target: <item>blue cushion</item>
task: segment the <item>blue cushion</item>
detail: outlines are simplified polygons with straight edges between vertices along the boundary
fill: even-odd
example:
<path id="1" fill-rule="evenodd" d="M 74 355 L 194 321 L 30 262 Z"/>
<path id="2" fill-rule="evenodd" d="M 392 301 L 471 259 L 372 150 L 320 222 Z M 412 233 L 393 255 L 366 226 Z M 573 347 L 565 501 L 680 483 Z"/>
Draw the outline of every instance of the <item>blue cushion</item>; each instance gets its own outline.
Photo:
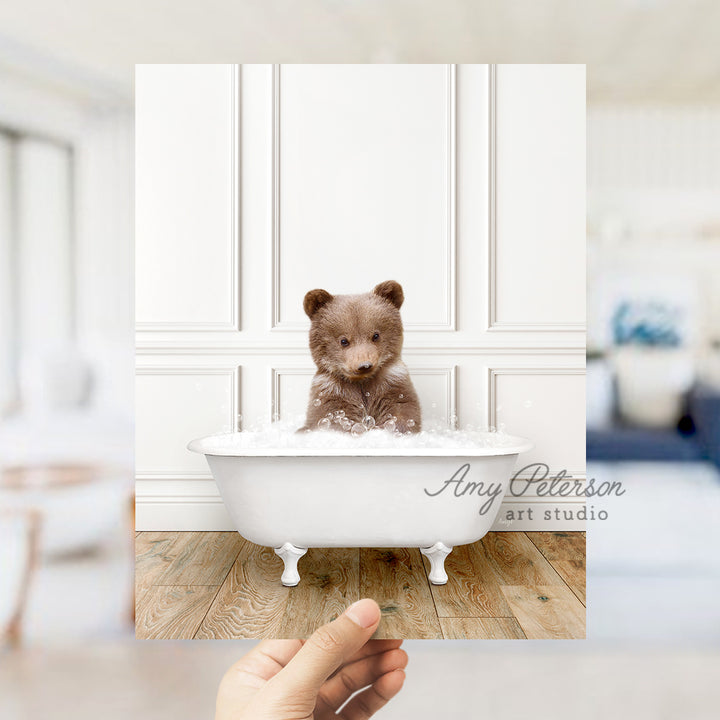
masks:
<path id="1" fill-rule="evenodd" d="M 617 427 L 606 430 L 587 430 L 587 460 L 600 461 L 695 461 L 704 459 L 703 449 L 697 441 L 695 435 L 685 436 L 673 429 L 657 429 L 622 427 Z"/>

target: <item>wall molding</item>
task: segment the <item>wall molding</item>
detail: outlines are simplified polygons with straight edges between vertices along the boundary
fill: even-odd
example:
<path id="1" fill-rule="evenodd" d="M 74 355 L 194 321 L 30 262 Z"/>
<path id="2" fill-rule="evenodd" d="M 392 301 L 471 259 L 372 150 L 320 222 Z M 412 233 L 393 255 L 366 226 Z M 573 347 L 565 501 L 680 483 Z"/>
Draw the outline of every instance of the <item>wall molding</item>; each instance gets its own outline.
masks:
<path id="1" fill-rule="evenodd" d="M 487 302 L 488 314 L 486 331 L 494 333 L 559 332 L 586 333 L 586 323 L 566 322 L 547 323 L 543 322 L 511 322 L 498 320 L 497 241 L 497 64 L 489 64 L 488 69 L 488 172 L 488 254 L 487 258 L 488 274 L 488 293 Z"/>
<path id="2" fill-rule="evenodd" d="M 228 234 L 230 249 L 228 266 L 230 285 L 230 312 L 228 321 L 208 322 L 185 322 L 181 321 L 159 322 L 136 322 L 136 332 L 190 332 L 195 333 L 218 332 L 236 332 L 240 330 L 240 269 L 239 264 L 241 236 L 240 211 L 241 193 L 240 181 L 241 175 L 240 161 L 241 105 L 241 70 L 239 65 L 233 63 L 230 67 L 230 97 L 231 101 L 230 144 L 231 179 L 230 184 L 230 210 Z"/>
<path id="3" fill-rule="evenodd" d="M 312 378 L 316 371 L 315 366 L 308 366 L 304 367 L 298 366 L 293 367 L 270 367 L 270 415 L 273 421 L 282 419 L 280 414 L 281 400 L 281 379 L 283 375 L 287 375 L 302 376 Z"/>
<path id="4" fill-rule="evenodd" d="M 405 330 L 412 332 L 453 332 L 457 330 L 457 205 L 456 192 L 457 168 L 457 64 L 447 64 L 446 81 L 446 142 L 447 168 L 445 180 L 446 212 L 444 243 L 446 270 L 444 279 L 445 289 L 445 320 L 440 323 L 405 323 Z M 281 156 L 280 136 L 281 114 L 281 64 L 273 64 L 272 69 L 271 115 L 272 119 L 271 200 L 272 207 L 270 273 L 270 331 L 307 332 L 310 324 L 305 321 L 286 321 L 281 318 L 281 182 Z"/>
<path id="5" fill-rule="evenodd" d="M 302 323 L 283 323 L 280 316 L 281 300 L 280 251 L 280 150 L 280 76 L 281 64 L 272 64 L 272 90 L 271 94 L 272 112 L 272 137 L 271 144 L 272 148 L 271 167 L 271 197 L 272 217 L 270 246 L 271 250 L 270 267 L 271 272 L 270 283 L 271 295 L 270 299 L 271 307 L 270 330 L 277 329 L 299 330 Z"/>
<path id="6" fill-rule="evenodd" d="M 532 376 L 545 375 L 586 375 L 585 367 L 539 367 L 488 367 L 486 377 L 487 396 L 488 400 L 487 407 L 487 415 L 488 427 L 497 427 L 497 377 L 503 375 L 528 375 Z M 576 470 L 566 470 L 569 477 L 583 479 L 586 475 L 586 468 Z M 551 467 L 550 472 L 554 472 Z"/>
<path id="7" fill-rule="evenodd" d="M 553 366 L 555 367 L 487 367 L 487 374 L 488 406 L 488 424 L 492 426 L 496 426 L 497 420 L 496 412 L 497 414 L 496 378 L 501 375 L 586 375 L 586 368 Z"/>
<path id="8" fill-rule="evenodd" d="M 141 366 L 136 368 L 136 376 L 149 375 L 167 376 L 180 375 L 190 376 L 207 375 L 227 376 L 230 380 L 230 392 L 228 418 L 228 427 L 238 428 L 238 417 L 241 405 L 240 390 L 241 386 L 240 381 L 241 366 L 231 366 L 215 367 L 184 365 L 182 366 Z M 212 476 L 209 470 L 193 470 L 169 468 L 165 468 L 158 470 L 148 470 L 141 468 L 136 465 L 135 480 L 212 480 Z"/>
<path id="9" fill-rule="evenodd" d="M 543 323 L 539 322 L 535 323 L 518 323 L 492 320 L 492 324 L 487 327 L 487 332 L 561 332 L 586 333 L 586 323 Z"/>
<path id="10" fill-rule="evenodd" d="M 137 531 L 164 531 L 169 532 L 192 531 L 237 531 L 234 526 L 220 497 L 212 500 L 194 496 L 172 495 L 162 496 L 136 496 L 136 507 L 135 526 Z"/>
<path id="11" fill-rule="evenodd" d="M 155 504 L 160 503 L 181 504 L 186 503 L 223 504 L 224 502 L 215 484 L 214 480 L 210 480 L 214 492 L 178 492 L 170 490 L 166 492 L 147 492 L 142 489 L 142 481 L 139 481 L 139 485 L 136 491 L 136 504 Z M 581 505 L 585 502 L 572 496 L 564 497 L 553 497 L 549 504 L 547 497 L 538 497 L 532 483 L 527 492 L 521 497 L 515 497 L 507 494 L 503 499 L 503 504 L 509 506 L 531 504 Z M 585 486 L 586 478 L 578 478 Z"/>
<path id="12" fill-rule="evenodd" d="M 216 495 L 206 495 L 197 493 L 185 494 L 145 494 L 141 492 L 136 492 L 136 503 L 140 505 L 143 504 L 150 504 L 167 503 L 176 505 L 179 504 L 193 504 L 197 503 L 208 504 L 218 504 L 223 505 L 223 500 L 219 493 Z"/>
<path id="13" fill-rule="evenodd" d="M 224 344 L 219 343 L 194 345 L 184 341 L 140 342 L 136 348 L 136 355 L 143 356 L 183 355 L 192 356 L 235 355 L 271 356 L 276 355 L 302 355 L 309 358 L 309 350 L 306 342 L 294 344 L 284 344 L 240 341 Z M 553 344 L 525 346 L 517 345 L 490 346 L 475 344 L 434 344 L 430 346 L 404 346 L 403 356 L 414 357 L 449 355 L 513 355 L 524 356 L 545 355 L 586 356 L 585 345 L 563 345 Z"/>
<path id="14" fill-rule="evenodd" d="M 445 390 L 446 398 L 445 417 L 448 423 L 448 427 L 451 427 L 453 423 L 452 418 L 457 418 L 457 365 L 449 366 L 424 366 L 408 367 L 411 376 L 423 375 L 436 376 L 440 376 L 445 378 Z"/>

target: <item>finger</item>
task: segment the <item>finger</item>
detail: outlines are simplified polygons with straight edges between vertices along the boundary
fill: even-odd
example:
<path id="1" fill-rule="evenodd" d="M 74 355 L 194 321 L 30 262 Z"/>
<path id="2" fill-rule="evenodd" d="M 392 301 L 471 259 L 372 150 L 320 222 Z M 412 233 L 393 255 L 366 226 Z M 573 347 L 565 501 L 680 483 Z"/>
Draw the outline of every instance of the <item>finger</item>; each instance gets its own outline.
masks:
<path id="1" fill-rule="evenodd" d="M 278 671 L 287 665 L 302 647 L 304 641 L 293 639 L 267 639 L 260 642 L 254 649 L 259 654 L 269 659 L 278 665 Z"/>
<path id="2" fill-rule="evenodd" d="M 401 690 L 405 679 L 404 670 L 398 669 L 380 677 L 374 684 L 351 699 L 338 716 L 344 720 L 365 720 L 371 717 Z"/>
<path id="3" fill-rule="evenodd" d="M 394 649 L 381 654 L 372 656 L 341 667 L 335 675 L 323 684 L 318 697 L 331 708 L 336 711 L 356 692 L 372 684 L 381 677 L 395 670 L 404 669 L 407 665 L 408 657 L 404 650 Z"/>
<path id="4" fill-rule="evenodd" d="M 278 673 L 302 647 L 302 640 L 263 640 L 242 658 L 229 668 L 227 675 L 244 678 L 243 680 L 254 687 L 259 687 Z"/>
<path id="5" fill-rule="evenodd" d="M 346 664 L 352 663 L 358 660 L 395 649 L 399 648 L 402 644 L 403 640 L 399 639 L 371 639 L 346 661 Z"/>
<path id="6" fill-rule="evenodd" d="M 360 649 L 370 638 L 380 622 L 380 609 L 372 599 L 363 599 L 350 606 L 342 615 L 332 622 L 319 628 L 304 644 L 299 651 L 286 666 L 271 682 L 273 693 L 286 697 L 298 694 L 317 693 L 325 680 Z"/>

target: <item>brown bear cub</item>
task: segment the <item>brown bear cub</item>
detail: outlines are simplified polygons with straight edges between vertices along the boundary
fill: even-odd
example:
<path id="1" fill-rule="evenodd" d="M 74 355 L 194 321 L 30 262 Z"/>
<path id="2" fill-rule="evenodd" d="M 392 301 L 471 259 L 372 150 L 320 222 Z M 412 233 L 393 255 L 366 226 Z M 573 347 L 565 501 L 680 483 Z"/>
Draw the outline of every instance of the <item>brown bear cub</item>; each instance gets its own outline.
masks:
<path id="1" fill-rule="evenodd" d="M 406 367 L 401 358 L 403 328 L 399 310 L 404 300 L 401 285 L 394 281 L 387 281 L 377 285 L 371 293 L 352 295 L 333 295 L 322 289 L 311 290 L 304 297 L 304 310 L 311 320 L 309 343 L 313 359 L 318 369 L 313 379 L 305 425 L 301 430 L 332 429 L 359 434 L 376 427 L 394 430 L 401 433 L 420 432 L 421 416 L 419 401 Z"/>

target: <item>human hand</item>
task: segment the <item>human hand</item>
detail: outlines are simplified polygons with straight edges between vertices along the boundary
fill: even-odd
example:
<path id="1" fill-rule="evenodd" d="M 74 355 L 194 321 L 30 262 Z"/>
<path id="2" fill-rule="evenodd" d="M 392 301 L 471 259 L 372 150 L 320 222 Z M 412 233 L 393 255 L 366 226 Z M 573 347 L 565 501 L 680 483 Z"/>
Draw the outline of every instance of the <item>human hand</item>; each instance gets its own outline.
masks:
<path id="1" fill-rule="evenodd" d="M 307 640 L 264 640 L 231 667 L 222 679 L 217 696 L 215 720 L 321 720 L 338 717 L 348 720 L 363 720 L 373 715 L 401 690 L 405 677 L 404 669 L 407 664 L 407 655 L 400 647 L 402 640 L 369 640 L 380 622 L 380 609 L 373 600 L 365 599 L 350 606 L 339 618 L 320 628 Z M 361 691 L 338 713 L 339 708 L 356 692 Z"/>

